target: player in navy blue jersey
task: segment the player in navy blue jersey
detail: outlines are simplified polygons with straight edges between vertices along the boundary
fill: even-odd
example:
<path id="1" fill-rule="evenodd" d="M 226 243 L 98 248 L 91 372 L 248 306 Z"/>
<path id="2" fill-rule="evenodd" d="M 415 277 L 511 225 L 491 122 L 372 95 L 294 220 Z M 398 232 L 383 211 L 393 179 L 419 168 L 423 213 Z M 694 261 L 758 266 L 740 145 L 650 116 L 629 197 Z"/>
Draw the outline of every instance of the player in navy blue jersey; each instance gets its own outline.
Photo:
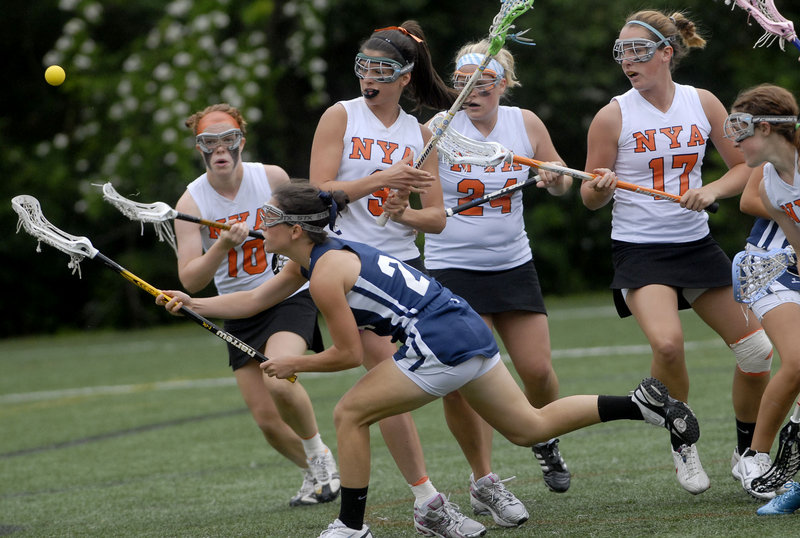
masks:
<path id="1" fill-rule="evenodd" d="M 699 426 L 689 406 L 670 397 L 664 384 L 653 378 L 644 379 L 630 396 L 577 395 L 559 399 L 538 410 L 531 405 L 501 360 L 492 332 L 478 314 L 462 299 L 425 274 L 368 245 L 328 237 L 325 227 L 333 229 L 338 212 L 346 210 L 348 200 L 344 192 L 325 193 L 310 185 L 297 183 L 279 187 L 258 215 L 264 231 L 266 251 L 286 255 L 290 260 L 279 274 L 254 290 L 198 299 L 171 290 L 164 293 L 174 296 L 168 303 L 162 294 L 156 300 L 174 314 L 183 305 L 205 316 L 232 318 L 248 316 L 271 306 L 308 281 L 312 297 L 327 323 L 333 345 L 319 354 L 275 357 L 261 365 L 268 375 L 284 379 L 301 372 L 338 371 L 360 366 L 364 353 L 358 329 L 390 337 L 401 344 L 391 360 L 383 361 L 364 375 L 340 400 L 334 410 L 341 480 L 341 505 L 339 517 L 320 535 L 327 537 L 373 536 L 364 519 L 370 471 L 370 425 L 386 417 L 414 410 L 457 389 L 482 418 L 514 444 L 526 447 L 599 422 L 622 419 L 643 420 L 665 428 L 691 444 L 699 438 Z"/>

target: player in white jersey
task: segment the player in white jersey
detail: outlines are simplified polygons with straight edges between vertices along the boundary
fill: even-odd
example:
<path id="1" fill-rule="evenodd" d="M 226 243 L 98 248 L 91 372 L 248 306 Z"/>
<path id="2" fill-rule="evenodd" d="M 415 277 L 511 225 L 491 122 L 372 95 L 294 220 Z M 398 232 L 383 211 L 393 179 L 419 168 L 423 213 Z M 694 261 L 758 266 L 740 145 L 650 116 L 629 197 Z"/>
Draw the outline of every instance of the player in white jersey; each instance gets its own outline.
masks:
<path id="1" fill-rule="evenodd" d="M 736 98 L 725 126 L 726 133 L 743 153 L 747 166 L 755 167 L 740 203 L 742 210 L 759 217 L 748 241 L 748 247 L 768 250 L 790 244 L 800 253 L 800 212 L 800 178 L 798 152 L 800 145 L 797 116 L 800 109 L 794 97 L 789 91 L 774 85 L 762 85 L 744 91 Z M 750 306 L 758 317 L 777 350 L 781 360 L 779 369 L 770 380 L 763 395 L 752 443 L 740 459 L 737 470 L 744 489 L 753 495 L 768 499 L 776 493 L 757 494 L 750 489 L 752 479 L 762 475 L 770 466 L 769 452 L 784 419 L 800 393 L 800 334 L 797 329 L 800 318 L 800 284 L 795 267 L 770 286 L 770 293 Z"/>
<path id="2" fill-rule="evenodd" d="M 435 72 L 422 30 L 415 21 L 406 21 L 401 26 L 378 29 L 363 42 L 355 59 L 355 73 L 359 81 L 361 96 L 352 100 L 338 102 L 326 110 L 319 121 L 313 141 L 310 163 L 310 183 L 324 190 L 343 190 L 352 202 L 351 211 L 341 219 L 342 238 L 359 241 L 379 248 L 418 269 L 422 269 L 421 255 L 415 243 L 416 232 L 440 233 L 446 224 L 435 149 L 420 169 L 412 166 L 432 134 L 429 130 L 401 108 L 399 99 L 405 94 L 415 100 L 418 107 L 449 108 L 453 98 L 452 91 Z M 427 474 L 419 437 L 410 414 L 403 414 L 381 421 L 380 428 L 389 449 L 405 479 L 415 494 L 415 512 L 433 488 Z M 364 367 L 369 370 L 392 356 L 397 346 L 388 338 L 363 330 L 362 343 L 366 352 Z M 485 531 L 483 525 L 466 518 L 461 526 L 450 533 L 453 537 L 464 533 L 472 535 Z M 409 206 L 409 194 L 419 193 L 419 208 Z M 376 219 L 384 212 L 391 216 L 384 227 L 379 226 Z"/>
<path id="3" fill-rule="evenodd" d="M 607 176 L 581 184 L 582 202 L 593 211 L 613 201 L 612 222 L 612 249 L 615 274 L 611 286 L 620 316 L 633 315 L 652 347 L 651 375 L 662 380 L 679 399 L 688 400 L 689 381 L 679 309 L 691 308 L 732 348 L 737 364 L 733 379 L 732 395 L 737 435 L 736 456 L 745 451 L 752 438 L 760 399 L 767 382 L 772 347 L 754 315 L 744 315 L 732 296 L 730 259 L 710 235 L 704 209 L 716 200 L 741 194 L 750 172 L 732 142 L 724 137 L 723 125 L 727 110 L 711 92 L 674 83 L 672 73 L 676 63 L 692 48 L 705 46 L 705 40 L 696 33 L 695 25 L 682 14 L 647 10 L 629 15 L 614 45 L 613 54 L 633 88 L 598 111 L 589 129 L 586 169 L 611 168 L 621 180 L 682 196 L 679 204 L 615 189 L 616 176 Z M 700 462 L 697 447 L 673 438 L 671 450 L 678 480 L 686 490 L 696 495 L 708 489 L 711 484 Z M 711 141 L 730 170 L 717 180 L 703 184 L 700 174 L 707 142 Z"/>
<path id="4" fill-rule="evenodd" d="M 206 172 L 190 183 L 176 205 L 176 211 L 223 223 L 244 222 L 248 226 L 227 231 L 177 220 L 175 226 L 178 249 L 178 271 L 181 282 L 190 293 L 202 290 L 213 280 L 220 295 L 255 288 L 280 270 L 277 256 L 264 252 L 263 239 L 248 237 L 247 230 L 258 229 L 260 222 L 259 207 L 270 198 L 273 187 L 289 182 L 288 174 L 278 166 L 241 162 L 241 153 L 245 145 L 245 120 L 237 109 L 226 104 L 216 104 L 192 115 L 185 124 L 196 134 L 198 152 L 202 157 Z M 229 362 L 244 400 L 267 442 L 304 472 L 302 487 L 290 501 L 290 506 L 308 505 L 331 501 L 337 497 L 340 489 L 338 473 L 333 455 L 321 439 L 310 399 L 303 386 L 263 376 L 255 361 L 236 347 L 228 345 Z M 225 321 L 225 330 L 268 355 L 302 353 L 314 344 L 314 336 L 319 334 L 316 322 L 317 311 L 307 290 L 302 290 L 283 302 L 250 318 Z"/>
<path id="5" fill-rule="evenodd" d="M 265 249 L 291 258 L 279 275 L 253 290 L 196 300 L 180 292 L 166 291 L 174 297 L 168 304 L 162 294 L 155 301 L 177 314 L 181 304 L 204 315 L 228 317 L 247 316 L 276 303 L 308 281 L 314 299 L 326 321 L 334 345 L 317 355 L 284 356 L 266 361 L 262 367 L 269 375 L 284 378 L 296 372 L 342 370 L 360 366 L 365 355 L 358 329 L 394 338 L 403 344 L 392 357 L 373 368 L 342 397 L 334 411 L 342 477 L 340 516 L 321 534 L 320 538 L 371 537 L 372 533 L 364 521 L 370 475 L 370 425 L 383 418 L 418 408 L 458 389 L 480 416 L 515 444 L 525 447 L 598 422 L 623 419 L 642 420 L 665 428 L 692 444 L 699 436 L 699 425 L 687 405 L 670 397 L 665 386 L 654 378 L 645 379 L 629 396 L 569 396 L 539 409 L 531 405 L 501 360 L 491 330 L 468 304 L 436 281 L 393 256 L 365 244 L 328 238 L 325 227 L 333 228 L 339 212 L 347 210 L 347 197 L 342 191 L 322 192 L 310 185 L 295 184 L 279 187 L 264 210 Z M 418 531 L 428 536 L 465 536 L 440 511 L 448 505 L 441 493 L 434 493 L 415 515 L 417 522 L 430 518 Z"/>
<path id="6" fill-rule="evenodd" d="M 426 236 L 424 265 L 431 275 L 469 303 L 481 316 L 486 324 L 500 335 L 523 384 L 527 398 L 536 407 L 542 407 L 558 398 L 558 380 L 551 361 L 547 315 L 523 217 L 522 192 L 518 191 L 511 196 L 466 210 L 451 217 L 441 234 Z M 563 164 L 542 121 L 532 111 L 499 104 L 508 91 L 519 84 L 514 71 L 514 57 L 502 48 L 489 63 L 481 79 L 451 122 L 450 128 L 475 140 L 498 142 L 516 155 Z M 499 524 L 512 527 L 527 519 L 528 514 L 522 503 L 503 487 L 491 469 L 492 430 L 469 406 L 459 392 L 453 392 L 443 399 L 450 429 L 459 442 L 471 468 L 470 489 L 472 506 L 477 513 L 490 513 Z M 442 159 L 438 168 L 446 207 L 453 207 L 488 193 L 529 179 L 529 167 L 511 163 L 490 167 L 450 164 Z M 553 491 L 564 492 L 570 487 L 570 474 L 558 448 L 558 438 L 532 447 L 541 467 L 546 485 Z M 485 58 L 489 43 L 484 41 L 464 45 L 456 55 L 453 85 L 459 91 Z M 560 196 L 569 190 L 573 178 L 541 171 L 539 187 Z M 482 429 L 486 432 L 475 442 L 474 429 Z M 491 494 L 492 488 L 501 489 L 501 494 Z M 503 503 L 492 503 L 493 498 L 502 499 Z M 509 293 L 509 282 L 513 282 L 513 293 Z"/>

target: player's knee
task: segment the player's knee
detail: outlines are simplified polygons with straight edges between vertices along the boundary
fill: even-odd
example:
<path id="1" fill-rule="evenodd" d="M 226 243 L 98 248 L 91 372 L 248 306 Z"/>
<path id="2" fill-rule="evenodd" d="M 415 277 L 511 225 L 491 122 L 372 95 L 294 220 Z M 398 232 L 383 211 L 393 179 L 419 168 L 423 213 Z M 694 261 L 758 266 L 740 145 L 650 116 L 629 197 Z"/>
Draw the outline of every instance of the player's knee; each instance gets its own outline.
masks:
<path id="1" fill-rule="evenodd" d="M 372 422 L 367 419 L 362 411 L 363 407 L 353 403 L 345 396 L 335 406 L 333 412 L 333 417 L 334 425 L 337 431 L 344 427 L 348 427 L 370 425 Z"/>
<path id="2" fill-rule="evenodd" d="M 678 365 L 683 363 L 685 359 L 683 342 L 679 339 L 667 338 L 665 339 L 651 341 L 651 347 L 653 351 L 654 360 L 663 366 L 670 367 L 674 365 Z"/>
<path id="3" fill-rule="evenodd" d="M 748 375 L 753 375 L 757 376 L 770 374 L 773 352 L 772 344 L 768 337 L 763 329 L 759 329 L 736 342 L 730 345 L 737 362 L 737 368 L 742 372 Z"/>
<path id="4" fill-rule="evenodd" d="M 555 377 L 555 373 L 549 356 L 537 357 L 537 360 L 532 360 L 524 361 L 520 364 L 515 363 L 515 368 L 525 384 L 536 385 L 545 385 L 551 382 Z"/>

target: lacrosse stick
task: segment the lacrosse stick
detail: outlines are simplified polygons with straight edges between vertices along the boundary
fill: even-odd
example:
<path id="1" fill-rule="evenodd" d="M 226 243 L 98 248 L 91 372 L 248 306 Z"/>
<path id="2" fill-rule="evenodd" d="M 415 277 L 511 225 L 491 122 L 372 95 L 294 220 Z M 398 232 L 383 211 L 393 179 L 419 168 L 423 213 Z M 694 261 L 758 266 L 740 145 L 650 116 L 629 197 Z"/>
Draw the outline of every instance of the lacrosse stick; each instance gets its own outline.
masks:
<path id="1" fill-rule="evenodd" d="M 433 133 L 413 166 L 420 169 L 444 133 L 448 128 L 452 120 L 474 88 L 482 76 L 489 63 L 504 45 L 508 33 L 513 27 L 513 21 L 533 7 L 534 0 L 502 0 L 501 10 L 494 17 L 489 34 L 490 45 L 484 59 L 469 79 L 450 108 L 445 114 L 443 120 L 438 128 L 431 129 Z M 381 226 L 385 226 L 389 219 L 387 213 L 381 213 L 376 222 Z"/>
<path id="2" fill-rule="evenodd" d="M 446 217 L 451 217 L 468 209 L 502 197 L 507 196 L 516 191 L 528 186 L 533 185 L 540 179 L 538 174 L 529 178 L 524 182 L 511 185 L 497 190 L 459 205 L 445 209 Z"/>
<path id="3" fill-rule="evenodd" d="M 41 250 L 39 245 L 43 242 L 69 255 L 71 259 L 67 266 L 80 275 L 79 263 L 85 258 L 97 259 L 135 285 L 156 297 L 162 292 L 101 253 L 92 244 L 88 238 L 69 234 L 51 224 L 43 215 L 39 202 L 35 197 L 20 194 L 12 199 L 12 207 L 19 217 L 17 233 L 20 227 L 39 241 L 37 251 Z M 244 352 L 259 362 L 264 362 L 269 359 L 261 353 L 233 335 L 225 331 L 207 319 L 182 305 L 180 312 L 184 315 L 216 336 Z M 292 382 L 296 381 L 296 375 L 286 379 Z"/>
<path id="4" fill-rule="evenodd" d="M 767 252 L 749 251 L 741 251 L 735 255 L 732 265 L 732 280 L 734 297 L 737 302 L 750 304 L 761 298 L 768 293 L 768 287 L 782 275 L 789 268 L 795 265 L 797 261 L 793 248 L 789 246 L 784 249 L 778 248 Z"/>
<path id="5" fill-rule="evenodd" d="M 775 40 L 779 40 L 779 47 L 784 50 L 784 41 L 790 41 L 796 48 L 800 49 L 800 41 L 792 23 L 780 14 L 774 4 L 774 0 L 725 0 L 725 4 L 732 5 L 733 10 L 737 5 L 748 13 L 748 17 L 754 18 L 765 31 L 753 47 L 770 46 Z"/>
<path id="6" fill-rule="evenodd" d="M 779 447 L 773 464 L 763 475 L 752 480 L 751 487 L 754 492 L 763 493 L 775 491 L 793 478 L 800 468 L 800 402 L 797 402 L 788 423 L 781 430 L 779 436 Z"/>
<path id="7" fill-rule="evenodd" d="M 439 140 L 438 147 L 439 155 L 446 161 L 452 164 L 468 164 L 486 167 L 498 165 L 505 162 L 512 162 L 529 166 L 539 169 L 566 175 L 585 181 L 595 179 L 598 175 L 584 172 L 515 155 L 497 142 L 481 142 L 470 138 L 453 129 L 448 129 Z M 661 199 L 679 203 L 680 196 L 618 180 L 617 188 L 650 196 L 656 199 Z M 530 180 L 502 189 L 504 193 L 497 191 L 475 200 L 470 201 L 471 207 L 536 183 Z M 447 217 L 468 208 L 457 206 L 446 210 Z M 441 115 L 436 115 L 431 122 L 432 129 L 436 129 L 443 119 Z M 710 213 L 715 213 L 720 206 L 715 202 L 704 209 Z"/>
<path id="8" fill-rule="evenodd" d="M 152 223 L 156 229 L 156 233 L 160 241 L 166 241 L 172 246 L 173 250 L 177 251 L 174 233 L 167 221 L 175 218 L 225 230 L 229 230 L 231 226 L 227 224 L 208 220 L 179 212 L 163 202 L 146 203 L 136 202 L 124 197 L 117 192 L 111 183 L 107 182 L 102 187 L 104 199 L 110 203 L 131 220 L 142 222 L 142 233 L 145 223 Z M 249 230 L 248 235 L 255 238 L 263 239 L 261 232 L 256 230 Z"/>

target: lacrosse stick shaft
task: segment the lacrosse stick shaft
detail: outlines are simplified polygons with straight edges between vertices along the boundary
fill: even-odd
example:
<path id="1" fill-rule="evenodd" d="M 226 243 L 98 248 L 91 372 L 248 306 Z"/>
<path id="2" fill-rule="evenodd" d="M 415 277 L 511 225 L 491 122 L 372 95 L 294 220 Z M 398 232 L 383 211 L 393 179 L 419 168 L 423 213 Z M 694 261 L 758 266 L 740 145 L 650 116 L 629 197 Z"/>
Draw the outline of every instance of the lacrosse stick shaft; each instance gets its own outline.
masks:
<path id="1" fill-rule="evenodd" d="M 450 217 L 469 209 L 504 196 L 508 196 L 516 191 L 536 184 L 539 179 L 538 175 L 530 178 L 526 181 L 505 187 L 492 192 L 463 204 L 452 207 L 445 210 L 446 216 Z"/>
<path id="2" fill-rule="evenodd" d="M 414 167 L 418 169 L 421 168 L 433 150 L 436 144 L 441 138 L 449 126 L 456 113 L 460 110 L 466 98 L 472 91 L 492 58 L 488 53 L 481 64 L 472 75 L 465 86 L 460 93 L 451 107 L 446 113 L 440 127 L 435 130 L 415 162 Z M 386 213 L 382 213 L 378 218 L 377 222 L 379 226 L 385 226 L 389 219 L 389 217 Z"/>
<path id="3" fill-rule="evenodd" d="M 561 166 L 551 164 L 536 160 L 514 155 L 513 160 L 515 163 L 522 164 L 539 169 L 567 175 L 583 181 L 587 181 L 599 177 L 598 175 L 580 171 Z M 633 192 L 650 196 L 654 198 L 668 200 L 674 202 L 679 203 L 681 198 L 680 196 L 649 188 L 640 186 L 624 181 L 617 181 L 617 188 Z M 719 207 L 719 203 L 715 202 L 704 209 L 710 213 L 716 213 Z"/>
<path id="4" fill-rule="evenodd" d="M 186 307 L 184 305 L 179 309 L 182 314 L 207 330 L 216 336 L 244 352 L 256 360 L 260 363 L 266 362 L 268 358 L 258 351 L 233 335 L 225 331 L 209 320 Z M 126 279 L 155 297 L 163 293 L 163 292 L 124 268 L 114 261 L 98 251 L 93 258 L 102 261 L 105 265 L 118 273 Z M 292 376 L 286 379 L 293 383 L 297 380 L 296 376 Z M 172 299 L 164 294 L 168 301 Z"/>
<path id="5" fill-rule="evenodd" d="M 232 226 L 225 223 L 203 219 L 192 215 L 176 212 L 175 218 L 182 220 L 225 230 L 230 230 Z M 264 237 L 260 230 L 248 230 L 248 236 L 259 239 L 263 239 Z"/>
<path id="6" fill-rule="evenodd" d="M 452 120 L 460 109 L 467 97 L 471 94 L 490 62 L 500 50 L 506 39 L 506 35 L 514 20 L 533 6 L 533 0 L 526 2 L 520 2 L 520 7 L 509 12 L 500 24 L 502 30 L 491 38 L 491 43 L 483 60 L 471 76 L 445 115 L 441 124 L 433 133 L 414 164 L 414 168 L 420 168 L 428 158 L 436 144 L 448 128 Z M 377 220 L 378 226 L 385 226 L 389 219 L 387 213 L 382 213 Z"/>

